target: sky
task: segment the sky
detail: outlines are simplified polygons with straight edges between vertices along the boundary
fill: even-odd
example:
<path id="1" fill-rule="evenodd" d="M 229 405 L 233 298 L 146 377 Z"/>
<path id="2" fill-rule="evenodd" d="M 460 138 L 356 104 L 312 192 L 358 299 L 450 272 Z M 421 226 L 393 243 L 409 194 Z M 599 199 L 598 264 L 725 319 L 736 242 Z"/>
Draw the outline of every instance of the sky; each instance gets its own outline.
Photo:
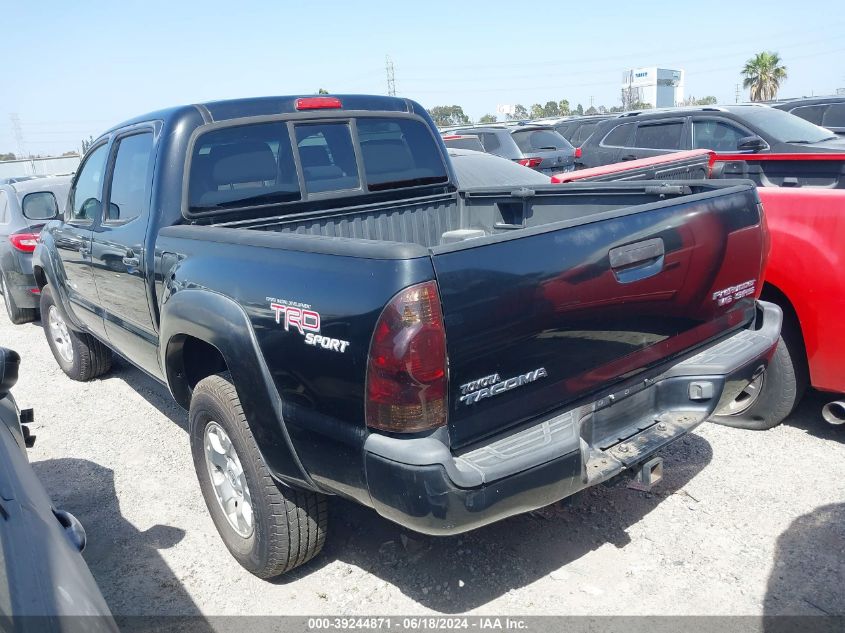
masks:
<path id="1" fill-rule="evenodd" d="M 334 93 L 386 93 L 386 55 L 393 60 L 397 95 L 417 100 L 426 107 L 458 104 L 473 119 L 495 111 L 498 104 L 530 104 L 568 99 L 571 104 L 618 106 L 623 70 L 653 65 L 686 70 L 686 96 L 716 96 L 721 103 L 734 103 L 744 61 L 763 49 L 779 52 L 789 72 L 779 96 L 830 94 L 845 86 L 845 7 L 840 0 L 731 2 L 625 1 L 532 3 L 451 1 L 377 2 L 210 0 L 130 1 L 0 0 L 4 80 L 0 88 L 0 152 L 20 152 L 12 118 L 16 114 L 25 152 L 43 155 L 78 149 L 82 140 L 128 118 L 168 106 L 239 97 L 313 93 L 323 87 Z"/>

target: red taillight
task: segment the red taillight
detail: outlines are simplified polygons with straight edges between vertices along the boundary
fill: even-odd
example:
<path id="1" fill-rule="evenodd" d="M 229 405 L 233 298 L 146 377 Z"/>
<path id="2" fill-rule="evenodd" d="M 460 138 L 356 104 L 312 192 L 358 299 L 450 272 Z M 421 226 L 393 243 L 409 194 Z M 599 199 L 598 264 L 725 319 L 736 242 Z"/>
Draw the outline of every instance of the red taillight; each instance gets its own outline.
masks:
<path id="1" fill-rule="evenodd" d="M 295 103 L 296 110 L 333 109 L 338 109 L 342 108 L 342 104 L 339 98 L 333 97 L 308 97 L 304 98 L 298 98 Z"/>
<path id="2" fill-rule="evenodd" d="M 36 246 L 39 235 L 38 233 L 17 233 L 9 235 L 9 240 L 14 247 L 21 252 L 30 253 L 34 251 Z"/>
<path id="3" fill-rule="evenodd" d="M 516 159 L 516 162 L 521 165 L 531 168 L 535 168 L 539 166 L 542 162 L 542 158 L 535 157 L 533 158 Z"/>
<path id="4" fill-rule="evenodd" d="M 574 151 L 574 159 L 578 159 L 582 157 L 582 151 L 581 147 L 576 147 Z"/>
<path id="5" fill-rule="evenodd" d="M 445 332 L 436 282 L 432 281 L 408 287 L 396 295 L 384 309 L 375 327 L 368 357 L 366 419 L 368 427 L 391 432 L 417 432 L 443 426 L 446 422 L 447 398 L 447 365 Z"/>

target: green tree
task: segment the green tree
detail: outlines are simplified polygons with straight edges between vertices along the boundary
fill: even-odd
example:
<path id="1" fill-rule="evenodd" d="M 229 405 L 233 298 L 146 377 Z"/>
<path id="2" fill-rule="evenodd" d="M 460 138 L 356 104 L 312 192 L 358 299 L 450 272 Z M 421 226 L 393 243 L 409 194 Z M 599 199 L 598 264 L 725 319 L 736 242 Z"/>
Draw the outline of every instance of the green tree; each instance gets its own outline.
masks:
<path id="1" fill-rule="evenodd" d="M 559 114 L 563 116 L 571 114 L 569 101 L 565 99 L 559 101 L 558 106 Z"/>
<path id="2" fill-rule="evenodd" d="M 741 73 L 744 77 L 743 88 L 750 88 L 750 97 L 752 101 L 763 101 L 775 99 L 782 82 L 787 79 L 787 67 L 782 65 L 780 56 L 775 52 L 768 52 L 764 51 L 756 55 L 747 61 Z"/>
<path id="3" fill-rule="evenodd" d="M 11 153 L 0 153 L 0 161 L 9 161 L 16 160 L 16 156 L 15 154 L 10 152 Z"/>
<path id="4" fill-rule="evenodd" d="M 318 93 L 316 94 L 322 95 L 326 95 L 330 94 L 329 91 L 323 88 L 319 88 Z"/>
<path id="5" fill-rule="evenodd" d="M 429 113 L 438 127 L 445 127 L 457 125 L 469 124 L 470 120 L 463 110 L 461 106 L 455 105 L 449 106 L 436 106 L 430 109 Z"/>
<path id="6" fill-rule="evenodd" d="M 519 120 L 526 119 L 530 118 L 528 110 L 521 104 L 514 105 L 514 111 L 513 115 L 509 115 L 509 119 L 514 120 Z"/>
<path id="7" fill-rule="evenodd" d="M 703 98 L 698 99 L 691 95 L 681 103 L 684 105 L 690 106 L 699 105 L 712 105 L 717 103 L 717 100 L 715 96 L 707 96 Z"/>
<path id="8" fill-rule="evenodd" d="M 551 117 L 560 116 L 560 109 L 557 101 L 548 101 L 543 108 L 544 116 Z"/>
<path id="9" fill-rule="evenodd" d="M 529 117 L 532 119 L 540 118 L 544 116 L 544 110 L 543 106 L 538 103 L 531 105 L 530 113 Z"/>
<path id="10" fill-rule="evenodd" d="M 88 139 L 82 139 L 81 144 L 82 154 L 85 154 L 89 148 L 90 148 L 93 143 L 93 137 L 89 135 Z"/>
<path id="11" fill-rule="evenodd" d="M 586 115 L 594 115 L 598 114 L 598 110 L 593 106 L 591 106 L 583 113 Z"/>
<path id="12" fill-rule="evenodd" d="M 479 118 L 478 122 L 484 124 L 496 123 L 497 119 L 496 115 L 492 114 L 486 114 Z"/>
<path id="13" fill-rule="evenodd" d="M 650 103 L 639 101 L 637 101 L 631 104 L 631 110 L 643 110 L 652 109 L 653 105 Z"/>
<path id="14" fill-rule="evenodd" d="M 578 103 L 574 111 L 574 113 L 578 115 L 582 115 L 584 114 L 584 110 L 583 106 L 579 103 Z"/>

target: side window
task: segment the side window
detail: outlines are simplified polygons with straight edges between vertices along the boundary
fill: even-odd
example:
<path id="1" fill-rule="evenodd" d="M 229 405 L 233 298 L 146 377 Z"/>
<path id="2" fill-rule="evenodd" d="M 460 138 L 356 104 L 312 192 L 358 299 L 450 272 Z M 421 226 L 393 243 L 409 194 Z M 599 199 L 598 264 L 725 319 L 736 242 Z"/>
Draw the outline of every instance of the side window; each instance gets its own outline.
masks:
<path id="1" fill-rule="evenodd" d="M 579 146 L 588 139 L 595 129 L 598 123 L 589 123 L 581 126 L 578 129 L 570 139 L 571 143 L 575 146 Z"/>
<path id="2" fill-rule="evenodd" d="M 648 149 L 670 149 L 675 150 L 680 149 L 683 126 L 683 122 L 679 121 L 654 124 L 640 124 L 637 129 L 634 147 Z"/>
<path id="3" fill-rule="evenodd" d="M 7 195 L 5 191 L 0 191 L 0 224 L 5 224 L 9 223 L 9 219 L 8 202 Z"/>
<path id="4" fill-rule="evenodd" d="M 610 131 L 601 142 L 601 145 L 612 147 L 630 147 L 635 126 L 634 124 L 625 124 L 617 126 Z"/>
<path id="5" fill-rule="evenodd" d="M 66 216 L 66 221 L 90 222 L 98 215 L 101 207 L 100 197 L 107 154 L 107 144 L 103 144 L 94 150 L 88 157 L 82 166 L 71 195 Z"/>
<path id="6" fill-rule="evenodd" d="M 824 115 L 825 105 L 815 105 L 811 106 L 800 106 L 790 110 L 791 114 L 795 115 L 817 125 L 822 125 L 822 120 Z"/>
<path id="7" fill-rule="evenodd" d="M 737 150 L 737 146 L 740 139 L 749 135 L 736 127 L 724 122 L 711 119 L 693 120 L 692 139 L 692 149 L 709 149 L 717 151 L 732 151 Z"/>
<path id="8" fill-rule="evenodd" d="M 305 124 L 296 126 L 295 133 L 306 189 L 310 193 L 354 189 L 360 186 L 357 167 L 349 125 L 345 123 L 328 123 L 326 124 Z"/>
<path id="9" fill-rule="evenodd" d="M 141 215 L 146 209 L 149 203 L 152 162 L 153 136 L 150 131 L 125 137 L 118 141 L 114 165 L 109 192 L 109 202 L 104 219 L 109 222 L 125 223 Z"/>
<path id="10" fill-rule="evenodd" d="M 485 132 L 480 135 L 482 143 L 484 147 L 485 151 L 490 152 L 500 148 L 501 144 L 496 134 L 495 133 Z"/>
<path id="11" fill-rule="evenodd" d="M 838 103 L 836 104 L 831 104 L 825 112 L 822 125 L 825 127 L 836 127 L 838 128 L 845 127 L 845 103 Z"/>

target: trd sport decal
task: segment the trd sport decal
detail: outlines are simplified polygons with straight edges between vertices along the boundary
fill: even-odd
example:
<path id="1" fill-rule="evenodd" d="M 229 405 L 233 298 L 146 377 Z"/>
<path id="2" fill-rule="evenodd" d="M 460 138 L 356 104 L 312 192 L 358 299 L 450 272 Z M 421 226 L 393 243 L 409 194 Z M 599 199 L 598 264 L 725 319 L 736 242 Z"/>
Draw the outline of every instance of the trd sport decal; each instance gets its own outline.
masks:
<path id="1" fill-rule="evenodd" d="M 274 314 L 276 323 L 283 324 L 285 331 L 289 331 L 293 328 L 304 336 L 304 342 L 309 345 L 336 352 L 344 353 L 349 345 L 347 341 L 321 335 L 321 318 L 319 313 L 311 309 L 311 305 L 270 297 L 266 297 Z"/>

